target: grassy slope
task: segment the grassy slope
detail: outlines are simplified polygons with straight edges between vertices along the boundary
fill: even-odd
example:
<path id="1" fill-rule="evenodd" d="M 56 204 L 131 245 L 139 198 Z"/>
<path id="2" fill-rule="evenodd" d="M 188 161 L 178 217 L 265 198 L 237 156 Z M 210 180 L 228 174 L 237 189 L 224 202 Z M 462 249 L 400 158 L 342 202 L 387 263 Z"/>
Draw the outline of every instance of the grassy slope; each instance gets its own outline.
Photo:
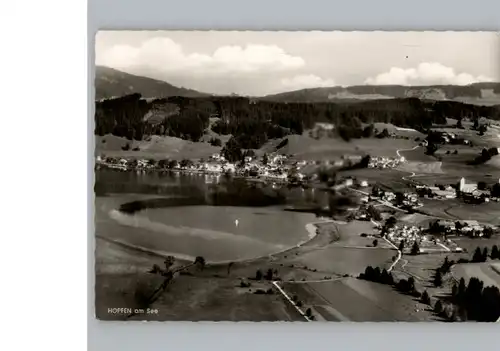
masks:
<path id="1" fill-rule="evenodd" d="M 318 140 L 310 137 L 305 133 L 302 135 L 291 135 L 287 137 L 289 143 L 278 151 L 282 154 L 292 154 L 301 159 L 318 160 L 337 159 L 344 155 L 362 155 L 369 154 L 373 156 L 381 156 L 396 157 L 396 149 L 402 149 L 411 148 L 417 144 L 414 141 L 401 139 L 378 139 L 374 138 L 366 139 L 354 139 L 348 142 L 338 138 L 322 138 Z M 271 150 L 278 144 L 276 141 L 270 141 L 262 149 Z"/>
<path id="2" fill-rule="evenodd" d="M 185 158 L 192 159 L 205 158 L 215 153 L 219 153 L 222 147 L 215 147 L 205 142 L 193 142 L 173 137 L 165 137 L 153 136 L 147 140 L 139 141 L 130 141 L 123 138 L 110 135 L 104 136 L 96 136 L 96 142 L 95 155 L 103 155 L 114 157 L 139 158 L 153 158 L 157 159 L 166 158 L 179 160 Z M 126 145 L 128 142 L 132 148 L 127 151 L 122 151 L 122 146 Z M 140 151 L 131 151 L 136 147 L 140 147 Z"/>

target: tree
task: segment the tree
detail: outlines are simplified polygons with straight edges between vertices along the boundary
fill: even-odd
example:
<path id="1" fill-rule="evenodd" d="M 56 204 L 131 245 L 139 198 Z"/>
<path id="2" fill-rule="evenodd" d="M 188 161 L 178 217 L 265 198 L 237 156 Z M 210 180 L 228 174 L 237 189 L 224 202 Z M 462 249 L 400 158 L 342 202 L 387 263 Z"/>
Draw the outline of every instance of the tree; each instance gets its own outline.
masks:
<path id="1" fill-rule="evenodd" d="M 411 253 L 412 255 L 416 255 L 420 253 L 420 249 L 417 241 L 414 241 L 414 242 L 412 246 Z"/>
<path id="2" fill-rule="evenodd" d="M 480 248 L 478 247 L 477 247 L 473 255 L 472 262 L 478 263 L 476 262 L 482 262 L 483 258 L 483 256 Z"/>
<path id="3" fill-rule="evenodd" d="M 164 262 L 166 270 L 169 270 L 171 266 L 175 263 L 175 257 L 173 256 L 167 256 Z"/>
<path id="4" fill-rule="evenodd" d="M 476 118 L 474 118 L 473 127 L 474 130 L 477 130 L 479 126 L 479 120 L 476 116 Z"/>
<path id="5" fill-rule="evenodd" d="M 397 221 L 395 217 L 393 216 L 389 217 L 386 221 L 386 224 L 385 224 L 388 228 L 392 228 L 396 223 Z"/>
<path id="6" fill-rule="evenodd" d="M 377 247 L 378 245 L 378 241 L 379 240 L 375 239 L 373 241 L 373 247 Z"/>
<path id="7" fill-rule="evenodd" d="M 442 313 L 443 309 L 443 308 L 442 304 L 440 300 L 438 300 L 435 305 L 434 308 L 434 312 L 439 315 L 440 314 Z"/>
<path id="8" fill-rule="evenodd" d="M 235 262 L 230 262 L 228 263 L 227 272 L 228 277 L 230 273 L 230 271 L 231 269 L 234 263 Z"/>
<path id="9" fill-rule="evenodd" d="M 367 212 L 371 217 L 372 218 L 376 221 L 380 221 L 382 218 L 380 211 L 372 205 L 369 205 L 367 208 Z"/>
<path id="10" fill-rule="evenodd" d="M 210 144 L 213 146 L 219 147 L 222 146 L 222 142 L 219 138 L 215 138 L 215 137 L 210 139 Z"/>
<path id="11" fill-rule="evenodd" d="M 256 271 L 255 279 L 257 280 L 261 280 L 263 275 L 261 270 L 260 269 Z"/>
<path id="12" fill-rule="evenodd" d="M 440 287 L 442 284 L 442 278 L 440 270 L 436 270 L 434 277 L 434 278 L 433 282 L 435 287 Z"/>
<path id="13" fill-rule="evenodd" d="M 425 291 L 423 292 L 421 298 L 421 302 L 425 304 L 430 305 L 431 302 L 430 297 L 428 294 L 427 290 L 423 290 Z"/>
<path id="14" fill-rule="evenodd" d="M 268 157 L 267 153 L 264 153 L 262 161 L 263 165 L 267 165 L 268 163 Z"/>
<path id="15" fill-rule="evenodd" d="M 463 299 L 465 296 L 466 290 L 466 286 L 465 279 L 462 277 L 459 282 L 458 288 L 457 295 L 456 295 L 459 300 Z"/>
<path id="16" fill-rule="evenodd" d="M 401 251 L 401 253 L 404 249 L 405 245 L 405 241 L 403 240 L 401 240 L 399 244 L 399 251 Z"/>
<path id="17" fill-rule="evenodd" d="M 429 142 L 426 148 L 426 154 L 431 156 L 435 154 L 435 153 L 438 149 L 438 146 L 436 144 Z"/>
<path id="18" fill-rule="evenodd" d="M 236 162 L 244 160 L 243 157 L 242 149 L 235 137 L 232 137 L 226 144 L 221 151 L 221 155 L 224 156 L 225 159 L 230 162 Z"/>
<path id="19" fill-rule="evenodd" d="M 455 284 L 453 284 L 452 289 L 452 295 L 455 299 L 457 297 L 458 291 L 458 286 Z"/>
<path id="20" fill-rule="evenodd" d="M 363 136 L 364 138 L 368 138 L 372 137 L 372 136 L 374 132 L 374 126 L 373 124 L 369 124 L 371 125 L 365 127 L 363 130 Z"/>
<path id="21" fill-rule="evenodd" d="M 204 258 L 205 257 L 200 256 L 196 256 L 194 264 L 198 267 L 199 270 L 203 270 L 205 267 L 206 262 Z"/>
<path id="22" fill-rule="evenodd" d="M 483 230 L 483 236 L 486 238 L 491 238 L 491 236 L 492 236 L 494 232 L 492 227 L 486 226 L 485 226 Z"/>
<path id="23" fill-rule="evenodd" d="M 415 281 L 413 277 L 411 275 L 408 279 L 408 290 L 411 292 L 415 291 Z"/>
<path id="24" fill-rule="evenodd" d="M 265 279 L 268 280 L 272 280 L 273 278 L 273 270 L 270 268 L 269 268 L 266 273 Z"/>
<path id="25" fill-rule="evenodd" d="M 193 163 L 194 162 L 188 159 L 184 159 L 182 160 L 181 161 L 179 165 L 181 168 L 185 168 L 191 166 Z"/>
<path id="26" fill-rule="evenodd" d="M 175 160 L 170 160 L 168 163 L 167 168 L 170 169 L 174 169 L 178 166 L 178 162 Z"/>
<path id="27" fill-rule="evenodd" d="M 312 318 L 312 312 L 311 308 L 308 308 L 306 311 L 306 316 L 310 318 L 311 316 Z"/>
<path id="28" fill-rule="evenodd" d="M 482 262 L 486 262 L 488 258 L 488 251 L 487 247 L 484 247 L 482 254 Z"/>
<path id="29" fill-rule="evenodd" d="M 396 192 L 395 194 L 396 198 L 395 200 L 397 205 L 401 205 L 403 203 L 404 199 L 404 194 L 401 192 Z"/>
<path id="30" fill-rule="evenodd" d="M 498 248 L 497 245 L 493 245 L 492 250 L 490 255 L 491 259 L 500 259 L 500 253 Z"/>
<path id="31" fill-rule="evenodd" d="M 491 192 L 491 196 L 496 197 L 500 197 L 500 183 L 495 183 L 492 187 Z"/>
<path id="32" fill-rule="evenodd" d="M 486 182 L 482 181 L 479 181 L 477 184 L 478 191 L 479 190 L 486 190 L 487 186 Z"/>

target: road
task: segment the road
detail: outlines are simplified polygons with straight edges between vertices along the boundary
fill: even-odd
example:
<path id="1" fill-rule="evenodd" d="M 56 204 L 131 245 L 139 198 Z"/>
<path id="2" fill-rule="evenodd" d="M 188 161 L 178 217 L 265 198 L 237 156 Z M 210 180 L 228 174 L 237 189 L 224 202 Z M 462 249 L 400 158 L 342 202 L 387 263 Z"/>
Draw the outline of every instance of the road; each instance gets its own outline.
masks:
<path id="1" fill-rule="evenodd" d="M 400 154 L 400 151 L 411 151 L 417 149 L 419 146 L 420 148 L 420 145 L 416 145 L 416 146 L 410 149 L 400 149 L 396 150 L 396 154 L 400 157 L 405 157 Z"/>

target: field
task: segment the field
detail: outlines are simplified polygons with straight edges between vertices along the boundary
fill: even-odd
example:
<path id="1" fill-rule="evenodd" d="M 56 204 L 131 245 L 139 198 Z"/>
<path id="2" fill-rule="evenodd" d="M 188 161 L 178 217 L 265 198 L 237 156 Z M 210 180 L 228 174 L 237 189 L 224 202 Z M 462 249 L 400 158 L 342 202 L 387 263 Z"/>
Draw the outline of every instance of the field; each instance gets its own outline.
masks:
<path id="1" fill-rule="evenodd" d="M 403 255 L 401 259 L 393 269 L 393 273 L 397 279 L 413 277 L 415 280 L 415 286 L 420 292 L 427 290 L 430 296 L 438 296 L 445 297 L 449 294 L 454 283 L 463 276 L 467 282 L 470 277 L 475 276 L 481 279 L 477 274 L 482 274 L 474 264 L 457 264 L 452 268 L 453 275 L 446 275 L 443 279 L 443 285 L 439 287 L 434 286 L 433 281 L 436 269 L 442 265 L 445 259 L 452 260 L 456 262 L 460 259 L 471 259 L 475 249 L 478 247 L 482 248 L 487 247 L 490 252 L 493 245 L 500 245 L 500 237 L 498 236 L 489 239 L 474 238 L 462 237 L 450 237 L 457 245 L 468 251 L 463 253 L 450 253 L 446 252 L 415 255 Z M 491 280 L 495 276 L 493 271 L 487 273 Z M 480 266 L 487 265 L 481 268 L 486 270 L 488 264 L 477 264 Z M 465 274 L 471 274 L 468 278 Z"/>
<path id="2" fill-rule="evenodd" d="M 96 141 L 95 154 L 113 157 L 135 158 L 172 159 L 180 160 L 183 159 L 193 159 L 206 158 L 215 153 L 219 153 L 222 147 L 215 147 L 205 142 L 194 142 L 172 137 L 167 137 L 151 136 L 148 140 L 136 141 L 130 141 L 123 138 L 110 135 L 104 136 L 96 136 Z M 121 148 L 130 143 L 130 150 L 125 151 Z M 139 147 L 140 151 L 134 151 L 131 149 Z"/>
<path id="3" fill-rule="evenodd" d="M 443 218 L 453 220 L 477 220 L 478 222 L 493 225 L 500 225 L 499 215 L 500 203 L 496 202 L 492 202 L 480 204 L 479 205 L 465 204 L 458 199 L 437 200 L 421 198 L 420 201 L 425 205 L 418 211 L 424 213 L 431 217 Z"/>
<path id="4" fill-rule="evenodd" d="M 460 204 L 457 206 L 452 207 L 446 210 L 446 213 L 456 218 L 468 220 L 476 220 L 482 223 L 488 223 L 494 225 L 500 225 L 500 202 L 490 202 L 477 205 L 470 205 Z"/>
<path id="5" fill-rule="evenodd" d="M 476 277 L 484 282 L 484 287 L 491 286 L 497 286 L 500 290 L 500 279 L 499 264 L 497 260 L 497 263 L 488 262 L 484 263 L 478 263 L 460 264 L 456 265 L 452 268 L 452 272 L 453 276 L 457 279 L 464 278 L 467 283 L 471 277 Z"/>
<path id="6" fill-rule="evenodd" d="M 358 169 L 356 170 L 342 171 L 339 175 L 346 176 L 352 176 L 368 182 L 370 186 L 377 184 L 383 188 L 387 190 L 392 189 L 392 191 L 408 191 L 413 188 L 409 187 L 409 182 L 402 179 L 403 177 L 411 175 L 407 172 L 402 172 L 396 169 Z M 361 189 L 366 192 L 370 192 L 370 189 Z"/>
<path id="7" fill-rule="evenodd" d="M 284 260 L 286 265 L 292 264 L 296 267 L 305 267 L 329 275 L 342 275 L 346 274 L 356 276 L 363 272 L 368 265 L 389 268 L 392 262 L 392 258 L 396 253 L 387 242 L 379 238 L 377 247 L 373 247 L 373 237 L 361 237 L 360 234 L 364 233 L 371 234 L 375 233 L 371 222 L 357 221 L 353 221 L 347 224 L 339 224 L 329 223 L 333 230 L 339 232 L 339 240 L 336 241 L 324 247 L 318 248 L 312 251 L 303 253 L 302 255 Z"/>
<path id="8" fill-rule="evenodd" d="M 335 281 L 311 283 L 284 283 L 284 290 L 291 295 L 297 295 L 298 299 L 303 302 L 306 307 L 310 307 L 318 320 L 367 322 L 400 321 L 420 321 L 433 319 L 431 315 L 427 310 L 425 306 L 416 301 L 412 296 L 399 294 L 390 286 L 361 280 L 354 278 L 346 278 Z"/>
<path id="9" fill-rule="evenodd" d="M 266 291 L 272 287 L 271 282 L 252 282 L 252 286 L 248 288 L 240 288 L 238 279 L 229 279 L 213 277 L 194 277 L 180 275 L 150 307 L 156 309 L 160 312 L 147 320 L 196 321 L 295 321 L 304 321 L 303 317 L 285 300 L 283 296 L 273 289 L 274 294 L 254 294 L 259 289 Z M 135 319 L 142 319 L 140 315 Z"/>
<path id="10" fill-rule="evenodd" d="M 418 174 L 443 174 L 442 166 L 442 162 L 420 162 L 411 161 L 400 164 L 396 169 L 406 172 Z"/>
<path id="11" fill-rule="evenodd" d="M 356 276 L 363 272 L 368 265 L 377 266 L 383 268 L 389 268 L 392 261 L 392 257 L 396 255 L 396 252 L 387 248 L 347 248 L 331 246 L 326 248 L 316 250 L 310 253 L 306 253 L 297 258 L 288 260 L 296 266 L 305 266 L 311 269 L 315 269 L 323 273 L 330 275 L 341 275 L 346 274 Z"/>
<path id="12" fill-rule="evenodd" d="M 240 288 L 240 279 L 255 275 L 255 270 L 259 267 L 249 266 L 238 267 L 228 276 L 226 267 L 206 269 L 203 273 L 191 268 L 190 275 L 180 275 L 169 285 L 149 307 L 158 310 L 158 314 L 132 316 L 127 318 L 127 314 L 111 314 L 107 312 L 110 306 L 118 307 L 139 308 L 144 299 L 151 296 L 164 280 L 160 275 L 146 273 L 155 263 L 163 267 L 163 258 L 138 253 L 97 239 L 96 262 L 96 281 L 95 285 L 96 301 L 96 314 L 98 318 L 106 320 L 142 319 L 155 320 L 193 320 L 193 309 L 197 311 L 196 316 L 197 320 L 215 321 L 220 320 L 247 321 L 273 321 L 280 320 L 299 321 L 304 319 L 276 290 L 273 294 L 254 294 L 259 289 L 266 291 L 272 287 L 270 281 L 252 282 L 252 287 Z"/>
<path id="13" fill-rule="evenodd" d="M 354 139 L 349 142 L 346 142 L 338 138 L 322 138 L 317 140 L 304 134 L 303 136 L 295 135 L 288 136 L 288 144 L 278 151 L 285 154 L 293 154 L 297 159 L 312 160 L 327 160 L 338 159 L 344 155 L 360 155 L 369 154 L 372 156 L 379 156 L 396 157 L 396 149 L 409 149 L 416 145 L 413 140 L 399 139 L 379 139 L 375 138 L 363 139 Z"/>

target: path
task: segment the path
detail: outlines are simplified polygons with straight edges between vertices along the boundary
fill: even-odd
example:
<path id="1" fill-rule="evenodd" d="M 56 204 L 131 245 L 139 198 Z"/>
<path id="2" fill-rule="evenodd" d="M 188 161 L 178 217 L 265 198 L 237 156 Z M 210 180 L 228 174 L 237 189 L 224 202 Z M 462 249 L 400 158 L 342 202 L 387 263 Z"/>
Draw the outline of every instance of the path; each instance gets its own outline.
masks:
<path id="1" fill-rule="evenodd" d="M 296 304 L 289 296 L 279 285 L 277 281 L 273 281 L 272 283 L 278 290 L 292 305 L 305 319 L 306 321 L 310 322 L 311 320 L 302 310 L 301 308 L 296 305 Z"/>
<path id="2" fill-rule="evenodd" d="M 295 280 L 290 281 L 286 281 L 286 283 L 297 284 L 312 283 L 329 282 L 341 280 L 346 278 L 344 277 L 334 277 L 336 278 L 324 279 L 313 280 L 309 280 L 293 281 Z"/>
<path id="3" fill-rule="evenodd" d="M 418 148 L 419 146 L 420 148 L 420 145 L 416 145 L 416 146 L 410 149 L 400 149 L 396 150 L 396 154 L 400 157 L 405 157 L 401 155 L 400 156 L 400 151 L 412 151 Z"/>

